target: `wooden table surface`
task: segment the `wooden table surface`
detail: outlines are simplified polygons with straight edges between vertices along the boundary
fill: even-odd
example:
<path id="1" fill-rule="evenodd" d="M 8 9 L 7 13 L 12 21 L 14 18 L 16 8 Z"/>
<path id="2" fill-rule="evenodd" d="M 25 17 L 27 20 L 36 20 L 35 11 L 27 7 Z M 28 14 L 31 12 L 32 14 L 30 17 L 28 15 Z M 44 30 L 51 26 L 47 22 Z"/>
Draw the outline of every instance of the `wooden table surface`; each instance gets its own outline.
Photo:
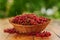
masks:
<path id="1" fill-rule="evenodd" d="M 3 30 L 7 28 L 13 28 L 13 26 L 9 23 L 8 19 L 0 19 L 0 40 L 33 40 L 33 36 L 24 36 L 22 35 L 23 36 L 19 35 L 18 36 L 14 34 L 8 34 L 8 33 L 4 33 Z M 52 33 L 51 34 L 53 34 L 51 35 L 50 40 L 60 40 L 60 37 L 56 35 L 57 34 L 60 35 L 60 20 L 52 20 L 51 23 L 47 27 L 45 30 L 46 30 Z M 34 37 L 34 40 L 38 40 L 38 39 L 36 39 L 36 37 Z M 57 33 L 55 34 L 55 33 Z"/>

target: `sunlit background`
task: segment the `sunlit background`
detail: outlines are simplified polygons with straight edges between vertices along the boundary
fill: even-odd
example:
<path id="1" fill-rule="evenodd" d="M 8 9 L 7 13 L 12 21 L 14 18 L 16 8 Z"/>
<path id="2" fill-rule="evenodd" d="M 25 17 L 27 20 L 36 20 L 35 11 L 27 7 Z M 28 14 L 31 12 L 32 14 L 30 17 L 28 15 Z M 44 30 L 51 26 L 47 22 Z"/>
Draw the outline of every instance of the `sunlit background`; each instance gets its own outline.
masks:
<path id="1" fill-rule="evenodd" d="M 34 13 L 39 16 L 43 16 L 56 19 L 60 19 L 60 0 L 0 0 L 0 18 L 4 18 L 11 17 L 22 14 L 23 13 Z"/>

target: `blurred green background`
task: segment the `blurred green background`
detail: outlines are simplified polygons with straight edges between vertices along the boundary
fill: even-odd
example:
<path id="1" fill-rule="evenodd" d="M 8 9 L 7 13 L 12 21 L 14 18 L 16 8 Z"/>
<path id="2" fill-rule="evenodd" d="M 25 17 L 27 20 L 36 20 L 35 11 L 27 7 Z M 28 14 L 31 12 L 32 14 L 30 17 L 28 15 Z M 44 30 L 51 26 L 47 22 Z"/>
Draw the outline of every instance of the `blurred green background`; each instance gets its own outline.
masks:
<path id="1" fill-rule="evenodd" d="M 18 15 L 19 15 L 23 13 L 33 13 L 39 16 L 43 16 L 56 19 L 60 19 L 60 0 L 0 0 L 0 18 L 12 17 Z"/>

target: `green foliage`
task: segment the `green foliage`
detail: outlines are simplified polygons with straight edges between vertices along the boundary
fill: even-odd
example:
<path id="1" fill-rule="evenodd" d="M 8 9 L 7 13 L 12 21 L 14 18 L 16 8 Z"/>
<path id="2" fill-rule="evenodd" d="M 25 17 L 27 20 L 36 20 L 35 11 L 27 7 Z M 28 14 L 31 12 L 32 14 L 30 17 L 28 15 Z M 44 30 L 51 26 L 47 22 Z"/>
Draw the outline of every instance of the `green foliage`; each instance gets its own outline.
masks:
<path id="1" fill-rule="evenodd" d="M 38 16 L 45 16 L 45 17 L 50 17 L 50 16 L 47 16 L 46 14 L 42 14 L 40 13 L 40 10 L 42 7 L 45 7 L 47 10 L 48 8 L 52 8 L 53 6 L 57 6 L 59 9 L 58 11 L 59 13 L 56 13 L 54 15 L 51 15 L 51 17 L 54 17 L 54 18 L 60 18 L 59 14 L 60 15 L 60 0 L 14 0 L 13 4 L 10 6 L 10 9 L 7 11 L 7 13 L 6 13 L 6 10 L 7 10 L 6 7 L 8 6 L 6 4 L 7 3 L 7 0 L 0 0 L 0 10 L 4 12 L 5 11 L 5 13 L 3 13 L 4 14 L 6 13 L 7 16 L 9 17 L 11 17 L 11 16 L 15 16 L 23 13 L 23 12 L 31 12 L 31 13 L 35 12 L 37 16 L 38 15 Z M 0 13 L 1 18 L 2 16 L 5 16 L 5 15 L 2 15 L 2 13 Z M 35 11 L 38 11 L 38 12 L 35 12 Z M 9 3 L 8 3 L 9 4 Z M 1 15 L 2 15 L 2 16 Z"/>
<path id="2" fill-rule="evenodd" d="M 47 8 L 52 8 L 52 7 L 57 5 L 58 1 L 59 0 L 44 0 L 45 2 L 46 9 Z"/>
<path id="3" fill-rule="evenodd" d="M 14 0 L 14 3 L 11 7 L 9 11 L 9 15 L 7 16 L 15 16 L 21 14 L 22 14 L 23 10 L 24 12 L 25 6 L 25 1 L 21 0 Z"/>
<path id="4" fill-rule="evenodd" d="M 54 18 L 60 18 L 60 13 L 58 12 L 57 11 L 54 15 L 53 14 Z"/>
<path id="5" fill-rule="evenodd" d="M 5 13 L 4 15 L 5 12 L 4 11 L 0 11 L 0 18 L 4 18 L 5 16 L 4 17 Z"/>
<path id="6" fill-rule="evenodd" d="M 0 0 L 0 10 L 6 11 L 6 6 L 7 0 Z"/>

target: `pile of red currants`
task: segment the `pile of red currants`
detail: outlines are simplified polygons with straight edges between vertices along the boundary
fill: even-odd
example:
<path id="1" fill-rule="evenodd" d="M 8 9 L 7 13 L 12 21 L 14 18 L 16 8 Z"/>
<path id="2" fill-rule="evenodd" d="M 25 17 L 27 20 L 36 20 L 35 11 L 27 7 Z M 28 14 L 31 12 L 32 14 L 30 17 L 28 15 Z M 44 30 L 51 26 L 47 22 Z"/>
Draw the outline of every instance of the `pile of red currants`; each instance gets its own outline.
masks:
<path id="1" fill-rule="evenodd" d="M 25 14 L 18 16 L 14 17 L 14 19 L 12 21 L 13 23 L 25 25 L 33 25 L 42 24 L 48 21 L 50 19 L 48 19 L 44 17 L 39 17 L 34 14 Z"/>

